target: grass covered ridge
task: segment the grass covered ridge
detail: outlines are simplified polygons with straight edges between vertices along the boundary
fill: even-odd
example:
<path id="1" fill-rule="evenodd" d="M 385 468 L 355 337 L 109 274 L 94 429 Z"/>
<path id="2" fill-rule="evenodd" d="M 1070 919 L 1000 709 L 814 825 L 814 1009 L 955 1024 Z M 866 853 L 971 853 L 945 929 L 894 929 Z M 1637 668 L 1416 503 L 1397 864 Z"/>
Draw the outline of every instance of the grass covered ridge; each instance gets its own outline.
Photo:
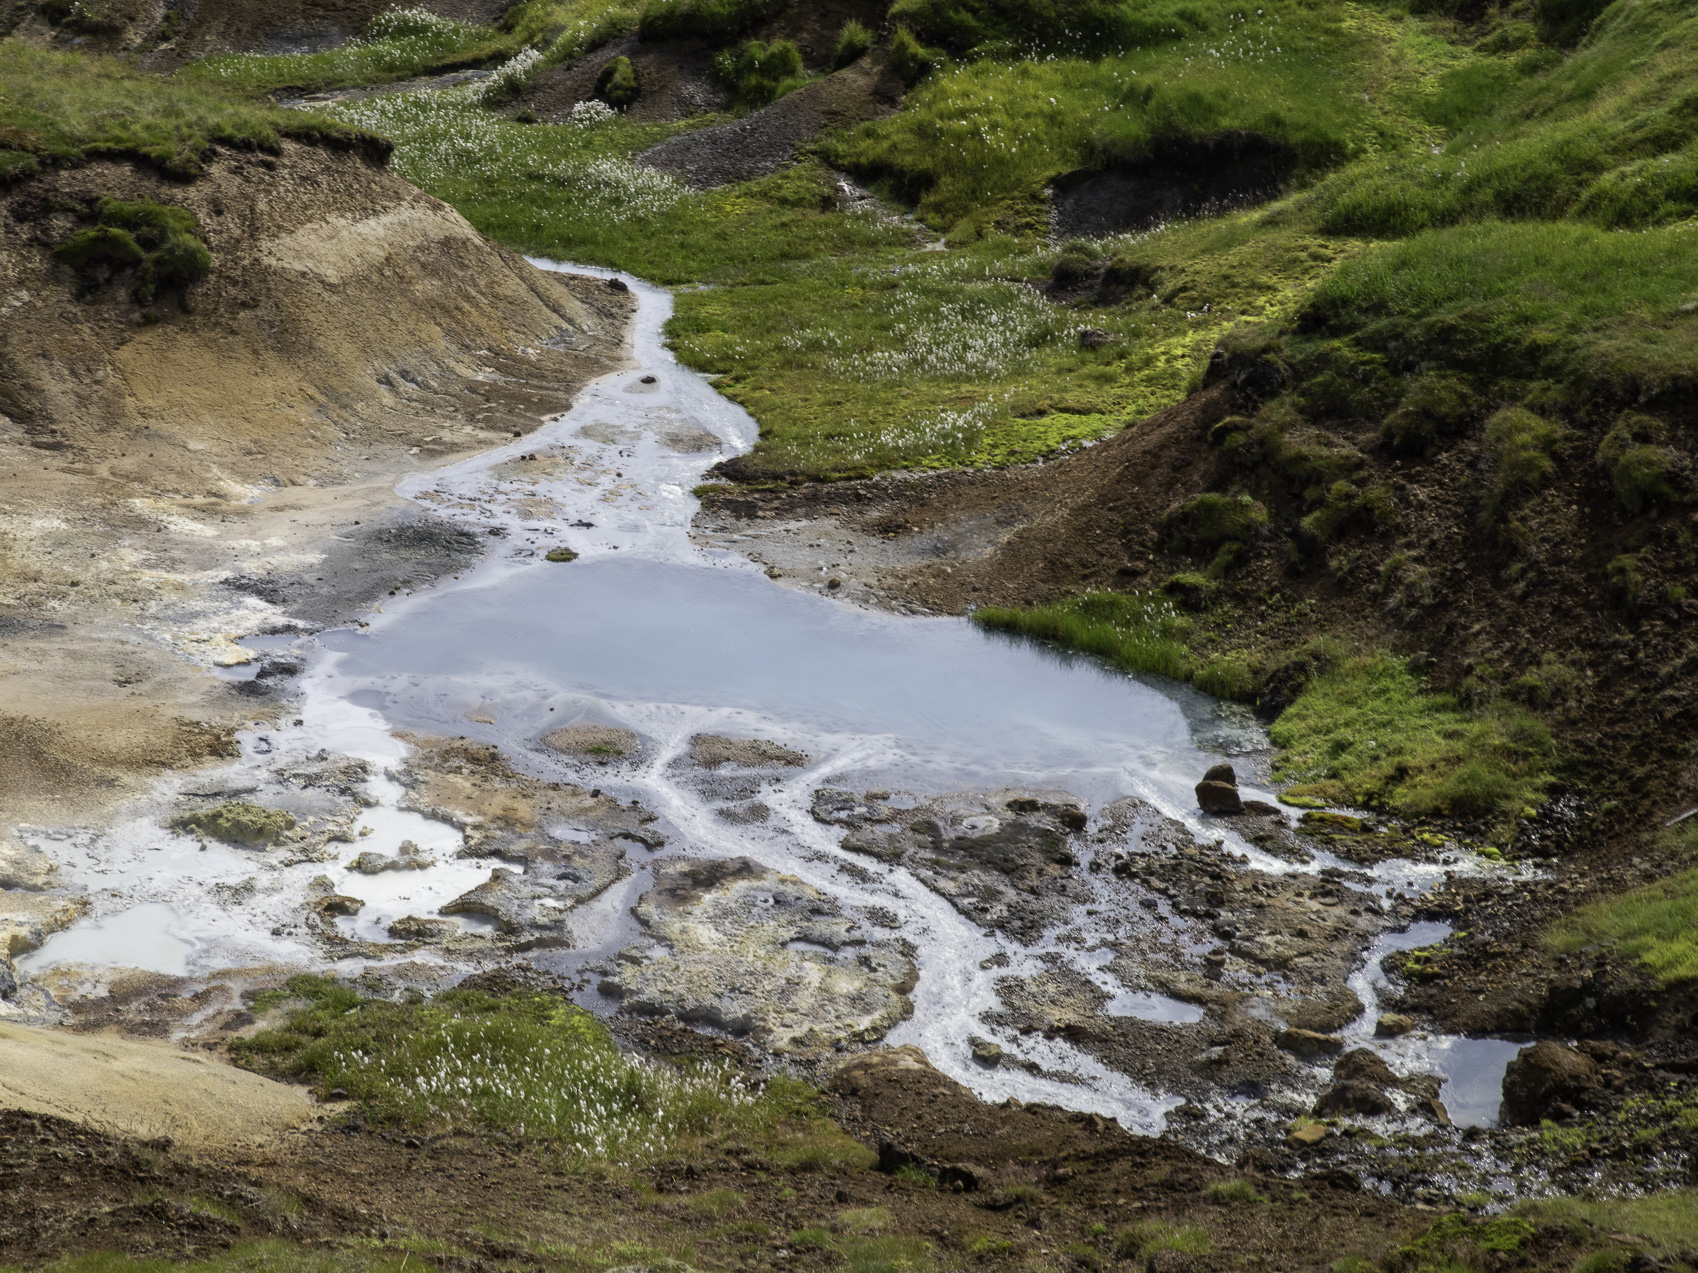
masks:
<path id="1" fill-rule="evenodd" d="M 627 1164 L 648 1162 L 681 1146 L 729 1136 L 755 1141 L 776 1160 L 795 1167 L 840 1162 L 864 1165 L 870 1155 L 831 1126 L 816 1091 L 782 1076 L 754 1086 L 728 1067 L 671 1065 L 623 1054 L 594 1015 L 550 995 L 449 990 L 428 1001 L 393 1002 L 365 997 L 343 984 L 307 974 L 292 979 L 277 998 L 289 1008 L 286 1022 L 232 1045 L 240 1063 L 276 1077 L 308 1082 L 322 1096 L 338 1089 L 360 1104 L 369 1119 L 398 1126 L 433 1129 L 500 1130 L 551 1143 L 574 1157 Z"/>
<path id="2" fill-rule="evenodd" d="M 375 139 L 323 117 L 248 100 L 235 91 L 216 84 L 170 80 L 138 71 L 118 59 L 35 48 L 14 39 L 0 39 L 0 180 L 27 176 L 45 163 L 72 163 L 102 155 L 138 159 L 177 177 L 191 178 L 200 172 L 208 152 L 216 145 L 276 153 L 282 138 L 349 145 L 375 143 Z"/>

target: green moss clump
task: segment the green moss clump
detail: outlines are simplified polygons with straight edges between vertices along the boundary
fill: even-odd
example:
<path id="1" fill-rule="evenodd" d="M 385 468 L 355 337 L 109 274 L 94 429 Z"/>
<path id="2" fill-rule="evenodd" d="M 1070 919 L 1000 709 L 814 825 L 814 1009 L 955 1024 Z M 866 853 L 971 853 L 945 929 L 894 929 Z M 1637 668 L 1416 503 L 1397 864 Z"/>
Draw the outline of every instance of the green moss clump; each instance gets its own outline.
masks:
<path id="1" fill-rule="evenodd" d="M 199 237 L 199 224 L 193 214 L 183 208 L 146 201 L 125 201 L 103 197 L 94 206 L 95 226 L 75 232 L 56 248 L 56 257 L 75 269 L 86 288 L 100 285 L 116 272 L 136 270 L 135 298 L 148 305 L 161 293 L 174 292 L 181 298 L 210 272 L 213 257 Z"/>
<path id="2" fill-rule="evenodd" d="M 1185 505 L 1178 518 L 1179 533 L 1190 542 L 1203 548 L 1214 549 L 1230 542 L 1246 542 L 1260 535 L 1268 525 L 1268 512 L 1264 505 L 1247 495 L 1224 495 L 1212 492 L 1200 495 Z"/>
<path id="3" fill-rule="evenodd" d="M 595 88 L 596 95 L 614 109 L 625 109 L 635 102 L 639 91 L 635 71 L 628 57 L 621 56 L 613 59 L 603 66 L 597 77 Z"/>
<path id="4" fill-rule="evenodd" d="M 1535 1232 L 1534 1225 L 1523 1217 L 1508 1215 L 1477 1219 L 1462 1212 L 1442 1217 L 1410 1243 L 1396 1250 L 1385 1265 L 1393 1273 L 1419 1273 L 1423 1270 L 1487 1267 L 1500 1267 L 1526 1249 Z"/>
<path id="5" fill-rule="evenodd" d="M 1445 438 L 1458 432 L 1479 411 L 1479 400 L 1465 378 L 1444 372 L 1417 376 L 1382 425 L 1381 440 L 1394 451 L 1431 455 L 1439 450 Z"/>
<path id="6" fill-rule="evenodd" d="M 546 560 L 552 562 L 570 562 L 576 560 L 579 555 L 576 551 L 565 547 L 558 547 L 548 551 L 545 556 Z"/>
<path id="7" fill-rule="evenodd" d="M 906 87 L 912 88 L 928 76 L 948 65 L 948 57 L 942 50 L 923 45 L 908 27 L 900 26 L 892 39 L 890 63 L 892 70 Z"/>
<path id="8" fill-rule="evenodd" d="M 76 231 L 55 249 L 55 257 L 87 276 L 100 269 L 115 271 L 134 268 L 143 262 L 145 254 L 131 233 L 121 228 L 103 225 Z"/>
<path id="9" fill-rule="evenodd" d="M 270 846 L 280 841 L 285 833 L 296 828 L 296 819 L 286 811 L 272 809 L 244 802 L 227 802 L 211 809 L 183 815 L 171 820 L 170 826 L 176 830 L 199 834 L 228 843 L 257 848 Z"/>

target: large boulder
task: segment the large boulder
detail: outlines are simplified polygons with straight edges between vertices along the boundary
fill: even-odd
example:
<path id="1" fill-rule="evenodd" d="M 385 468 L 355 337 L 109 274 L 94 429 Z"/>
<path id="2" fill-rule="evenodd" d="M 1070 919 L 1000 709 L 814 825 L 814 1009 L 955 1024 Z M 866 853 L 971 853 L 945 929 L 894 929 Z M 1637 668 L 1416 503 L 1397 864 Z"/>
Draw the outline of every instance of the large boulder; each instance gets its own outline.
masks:
<path id="1" fill-rule="evenodd" d="M 1220 815 L 1235 815 L 1244 812 L 1244 806 L 1236 786 L 1222 781 L 1206 778 L 1194 787 L 1198 806 L 1206 813 Z"/>
<path id="2" fill-rule="evenodd" d="M 1599 1084 L 1599 1073 L 1595 1062 L 1571 1048 L 1552 1041 L 1542 1040 L 1519 1052 L 1508 1064 L 1503 1077 L 1501 1117 L 1504 1122 L 1517 1125 L 1535 1125 L 1550 1113 L 1556 1103 L 1571 1104 Z"/>

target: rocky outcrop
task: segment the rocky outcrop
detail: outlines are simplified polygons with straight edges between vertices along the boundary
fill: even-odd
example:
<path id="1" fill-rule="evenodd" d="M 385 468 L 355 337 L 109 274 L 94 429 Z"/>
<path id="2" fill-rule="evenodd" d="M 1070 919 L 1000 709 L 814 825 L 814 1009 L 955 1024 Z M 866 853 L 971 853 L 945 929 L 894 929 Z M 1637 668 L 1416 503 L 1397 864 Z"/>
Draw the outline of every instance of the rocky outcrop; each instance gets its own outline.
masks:
<path id="1" fill-rule="evenodd" d="M 893 942 L 870 942 L 860 934 L 858 923 L 827 896 L 793 876 L 782 875 L 745 858 L 706 861 L 680 858 L 657 863 L 654 888 L 644 894 L 633 911 L 651 939 L 625 948 L 601 985 L 604 992 L 618 996 L 627 1010 L 706 1023 L 753 1039 L 775 1052 L 807 1052 L 845 1041 L 874 1042 L 913 1010 L 906 996 L 918 976 L 910 956 Z"/>
<path id="2" fill-rule="evenodd" d="M 1502 1087 L 1503 1097 L 1501 1115 L 1503 1121 L 1517 1125 L 1536 1125 L 1545 1118 L 1573 1114 L 1574 1106 L 1599 1086 L 1599 1070 L 1595 1062 L 1574 1049 L 1553 1041 L 1541 1040 L 1518 1053 L 1506 1067 Z"/>
<path id="3" fill-rule="evenodd" d="M 58 866 L 53 860 L 34 848 L 0 839 L 0 889 L 39 892 L 53 887 L 58 881 Z"/>
<path id="4" fill-rule="evenodd" d="M 815 793 L 811 812 L 817 821 L 847 828 L 842 848 L 904 866 L 974 921 L 1028 943 L 1065 918 L 1071 905 L 1088 899 L 1090 892 L 1076 876 L 1080 847 L 1076 838 L 1088 824 L 1082 802 L 1064 793 L 1034 793 L 1012 790 L 951 795 L 903 809 L 873 792 L 864 795 L 824 787 Z"/>
<path id="5" fill-rule="evenodd" d="M 1366 1048 L 1357 1048 L 1343 1054 L 1334 1065 L 1334 1083 L 1317 1100 L 1313 1112 L 1320 1117 L 1355 1115 L 1379 1116 L 1408 1112 L 1445 1124 L 1450 1122 L 1448 1114 L 1438 1097 L 1442 1081 L 1430 1075 L 1398 1076 L 1379 1055 Z"/>

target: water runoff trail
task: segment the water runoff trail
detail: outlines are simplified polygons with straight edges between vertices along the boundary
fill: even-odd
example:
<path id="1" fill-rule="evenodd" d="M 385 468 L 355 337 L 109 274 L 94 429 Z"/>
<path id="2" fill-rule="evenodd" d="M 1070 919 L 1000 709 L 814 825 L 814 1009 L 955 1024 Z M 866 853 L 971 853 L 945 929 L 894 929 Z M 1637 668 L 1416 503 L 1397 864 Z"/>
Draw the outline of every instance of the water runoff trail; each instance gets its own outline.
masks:
<path id="1" fill-rule="evenodd" d="M 398 807 L 403 789 L 383 772 L 406 758 L 393 729 L 472 738 L 499 745 L 518 767 L 542 777 L 583 782 L 583 768 L 539 744 L 543 732 L 578 719 L 633 729 L 647 742 L 640 764 L 596 771 L 606 791 L 659 813 L 675 850 L 702 857 L 748 856 L 856 907 L 892 910 L 919 954 L 913 1013 L 887 1040 L 921 1046 L 934 1064 L 988 1099 L 1042 1100 L 1116 1117 L 1129 1129 L 1156 1133 L 1177 1097 L 1146 1091 L 1063 1041 L 1027 1036 L 1005 1044 L 1023 1058 L 1084 1081 L 1064 1084 L 1008 1065 L 989 1071 L 971 1061 L 968 1041 L 997 1003 L 995 977 L 1041 971 L 1040 957 L 1060 954 L 1116 997 L 1109 1011 L 1164 1020 L 1196 1020 L 1198 1009 L 1115 984 L 1084 913 L 1069 925 L 1087 940 L 1026 950 L 986 932 L 905 871 L 845 852 L 809 811 L 818 786 L 930 794 L 1008 786 L 1065 790 L 1097 806 L 1124 795 L 1140 796 L 1205 836 L 1190 788 L 1219 757 L 1266 749 L 1250 718 L 1177 684 L 1133 677 L 1037 645 L 982 632 L 962 618 L 898 617 L 777 585 L 739 553 L 691 542 L 692 488 L 709 464 L 754 444 L 755 421 L 674 360 L 662 342 L 671 293 L 633 281 L 639 304 L 633 336 L 634 367 L 596 380 L 567 412 L 512 445 L 406 480 L 400 492 L 500 545 L 478 568 L 388 604 L 365 625 L 321 634 L 302 684 L 299 725 L 244 736 L 244 758 L 225 775 L 236 791 L 282 761 L 327 753 L 363 757 L 375 767 L 358 846 L 391 853 L 406 838 L 439 857 L 435 868 L 346 881 L 368 904 L 349 934 L 378 940 L 385 915 L 426 913 L 484 879 L 489 864 L 455 860 L 456 830 Z M 28 957 L 26 971 L 69 961 L 134 964 L 180 974 L 276 960 L 323 961 L 318 950 L 286 933 L 317 863 L 276 872 L 258 888 L 242 851 L 196 845 L 141 821 L 79 846 L 73 878 L 98 893 L 93 916 Z M 812 762 L 762 790 L 771 815 L 762 827 L 728 823 L 675 765 L 697 733 L 756 735 L 807 752 Z M 648 884 L 647 861 L 635 850 L 632 874 L 572 917 L 582 949 L 537 958 L 564 970 L 611 955 L 635 935 L 629 908 Z M 1376 870 L 1377 884 L 1414 892 L 1432 885 L 1442 868 L 1393 861 Z M 1502 1066 L 1498 1054 L 1452 1055 L 1454 1078 L 1492 1085 Z M 1453 1040 L 1400 1043 L 1399 1068 L 1440 1066 Z M 1353 984 L 1370 1009 L 1351 1031 L 1370 1033 L 1380 977 L 1377 947 Z M 1296 869 L 1245 844 L 1233 845 L 1264 871 Z M 980 962 L 1002 950 L 1012 963 L 988 972 Z M 567 565 L 545 558 L 560 546 L 580 554 Z M 1461 1120 L 1490 1122 L 1484 1099 Z M 605 273 L 538 260 L 542 268 Z"/>

